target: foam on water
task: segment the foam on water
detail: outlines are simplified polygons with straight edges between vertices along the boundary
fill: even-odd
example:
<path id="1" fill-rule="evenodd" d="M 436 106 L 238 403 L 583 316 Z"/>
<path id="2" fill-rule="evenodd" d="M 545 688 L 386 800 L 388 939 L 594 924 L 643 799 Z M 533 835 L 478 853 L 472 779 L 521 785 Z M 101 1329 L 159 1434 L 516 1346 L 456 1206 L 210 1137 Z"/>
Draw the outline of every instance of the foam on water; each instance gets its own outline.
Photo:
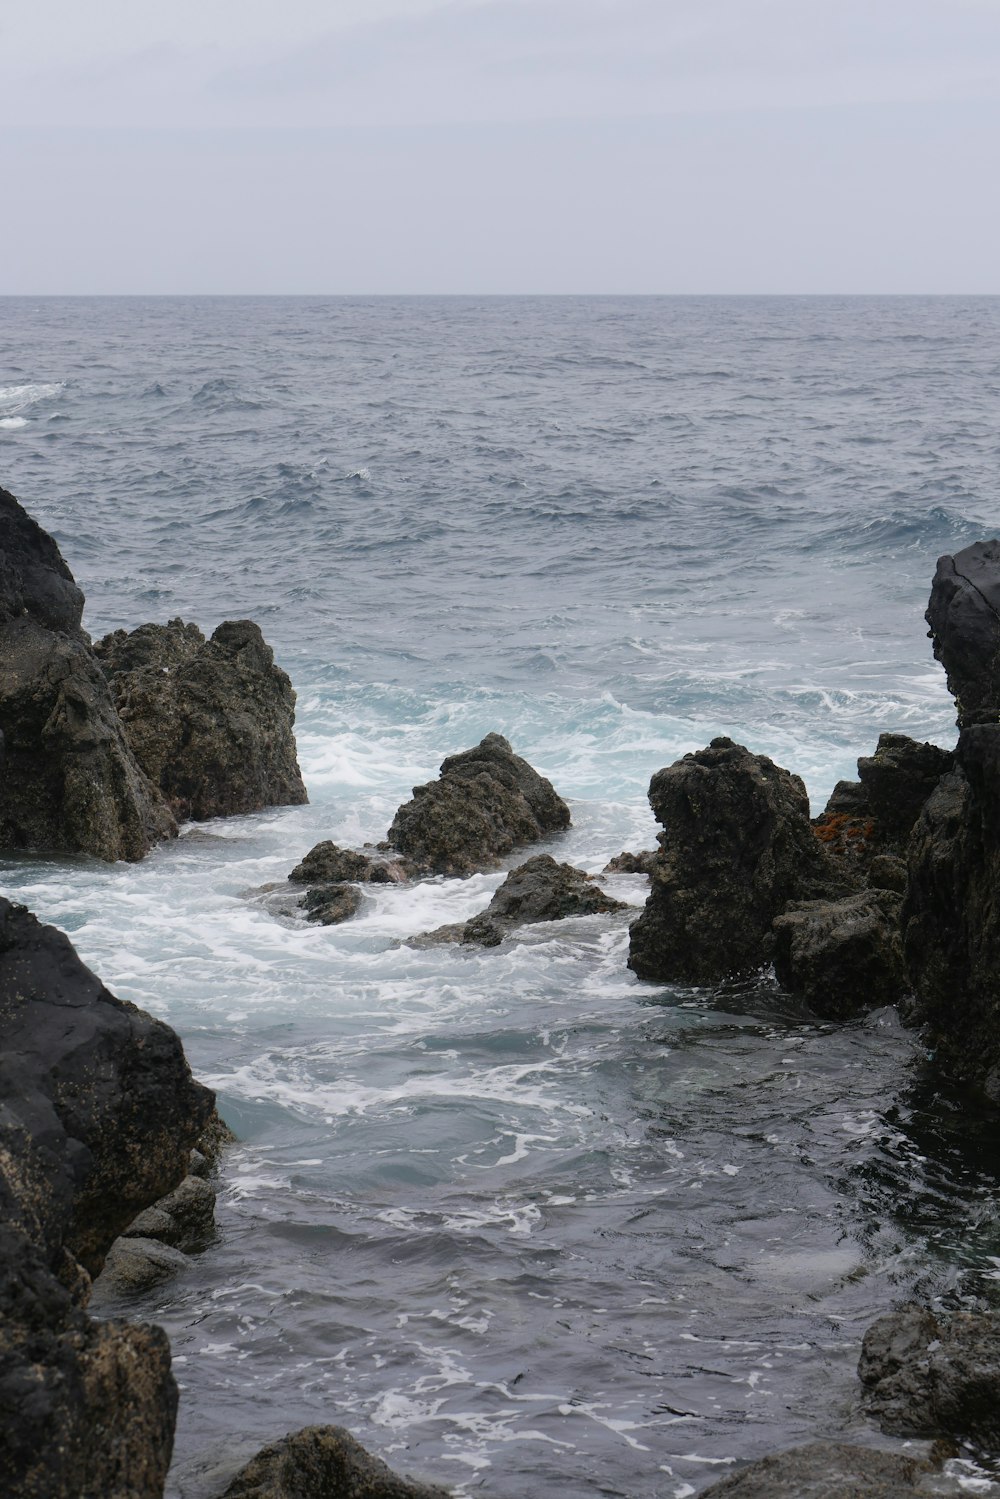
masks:
<path id="1" fill-rule="evenodd" d="M 124 1307 L 98 1295 L 98 1309 L 159 1319 L 171 1334 L 182 1397 L 171 1499 L 207 1499 L 261 1442 L 309 1422 L 342 1421 L 395 1466 L 514 1499 L 554 1483 L 572 1496 L 693 1494 L 740 1458 L 828 1434 L 872 1439 L 855 1408 L 860 1333 L 893 1299 L 995 1286 L 1000 1243 L 993 1136 L 969 1144 L 915 1082 L 916 1042 L 889 1011 L 844 1029 L 822 1026 L 766 981 L 706 993 L 638 983 L 626 968 L 628 912 L 526 928 L 496 950 L 408 947 L 402 939 L 481 910 L 505 872 L 365 890 L 359 917 L 338 928 L 313 927 L 278 885 L 315 841 L 377 842 L 412 787 L 489 731 L 501 732 L 570 799 L 573 829 L 542 847 L 595 874 L 622 848 L 651 848 L 657 831 L 645 796 L 651 772 L 723 732 L 802 774 L 817 809 L 884 728 L 951 744 L 954 714 L 921 619 L 936 556 L 994 528 L 996 417 L 990 405 L 1000 303 L 830 300 L 218 300 L 3 302 L 10 372 L 0 376 L 0 427 L 15 432 L 4 481 L 55 535 L 85 592 L 92 633 L 180 614 L 211 630 L 221 617 L 256 617 L 298 689 L 298 748 L 312 803 L 189 828 L 137 867 L 24 856 L 2 860 L 3 888 L 63 928 L 113 990 L 171 1021 L 240 1137 L 221 1176 L 220 1240 L 179 1279 Z M 615 875 L 607 891 L 639 907 L 647 881 Z"/>

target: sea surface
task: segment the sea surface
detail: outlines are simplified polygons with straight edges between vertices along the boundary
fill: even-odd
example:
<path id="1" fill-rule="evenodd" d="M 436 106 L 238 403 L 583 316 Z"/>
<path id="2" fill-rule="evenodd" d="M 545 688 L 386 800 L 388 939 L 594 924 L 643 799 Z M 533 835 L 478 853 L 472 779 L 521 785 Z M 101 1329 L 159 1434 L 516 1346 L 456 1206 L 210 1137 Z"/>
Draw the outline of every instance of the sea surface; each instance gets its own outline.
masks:
<path id="1" fill-rule="evenodd" d="M 96 1308 L 158 1320 L 171 1334 L 181 1398 L 171 1499 L 208 1499 L 262 1443 L 308 1423 L 341 1422 L 397 1469 L 498 1499 L 594 1495 L 686 1499 L 748 1457 L 827 1434 L 891 1446 L 860 1413 L 855 1369 L 861 1333 L 878 1314 L 914 1294 L 950 1305 L 994 1295 L 1000 1264 L 996 1130 L 923 1081 L 921 1045 L 889 1009 L 842 1028 L 820 1023 L 767 979 L 714 991 L 640 983 L 626 970 L 627 914 L 534 927 L 495 950 L 412 949 L 399 940 L 484 907 L 503 873 L 368 890 L 358 918 L 328 930 L 276 912 L 261 893 L 322 837 L 353 846 L 382 837 L 398 804 L 450 754 L 498 730 L 570 800 L 574 827 L 545 848 L 594 873 L 623 848 L 650 848 L 656 831 L 645 796 L 651 773 L 723 732 L 801 774 L 817 809 L 885 729 L 952 745 L 955 717 L 922 620 L 936 557 L 998 531 L 1000 300 L 896 298 L 0 299 L 0 480 L 56 538 L 86 596 L 90 634 L 180 616 L 210 630 L 223 618 L 256 618 L 294 684 L 308 806 L 192 826 L 137 866 L 41 857 L 0 862 L 0 885 L 63 929 L 113 990 L 172 1023 L 239 1139 L 221 1169 L 218 1240 L 177 1279 L 125 1306 L 104 1293 Z M 647 882 L 619 875 L 605 888 L 640 907 Z"/>

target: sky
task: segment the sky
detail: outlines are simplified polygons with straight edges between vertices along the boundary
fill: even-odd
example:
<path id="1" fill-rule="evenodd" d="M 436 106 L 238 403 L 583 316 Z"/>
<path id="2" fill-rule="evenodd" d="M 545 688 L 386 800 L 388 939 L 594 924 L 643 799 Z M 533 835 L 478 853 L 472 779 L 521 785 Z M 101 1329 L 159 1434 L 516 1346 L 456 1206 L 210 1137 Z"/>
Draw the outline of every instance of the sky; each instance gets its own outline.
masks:
<path id="1" fill-rule="evenodd" d="M 1000 293 L 1000 0 L 280 0 L 174 0 L 156 7 L 131 0 L 36 0 L 0 9 L 0 112 L 5 230 L 0 240 L 0 294 L 93 293 Z"/>

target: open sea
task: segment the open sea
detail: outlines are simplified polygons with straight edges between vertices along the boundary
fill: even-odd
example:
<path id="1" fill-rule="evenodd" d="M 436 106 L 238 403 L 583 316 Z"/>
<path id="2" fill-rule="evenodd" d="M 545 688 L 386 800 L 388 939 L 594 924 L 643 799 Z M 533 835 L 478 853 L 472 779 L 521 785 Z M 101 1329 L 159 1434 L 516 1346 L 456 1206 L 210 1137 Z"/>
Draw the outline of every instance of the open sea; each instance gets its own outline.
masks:
<path id="1" fill-rule="evenodd" d="M 4 856 L 1 888 L 65 930 L 112 990 L 170 1022 L 239 1138 L 221 1170 L 218 1241 L 180 1277 L 127 1305 L 99 1293 L 94 1309 L 158 1321 L 170 1332 L 181 1395 L 171 1499 L 209 1499 L 260 1445 L 306 1423 L 341 1422 L 393 1467 L 475 1495 L 686 1499 L 746 1458 L 825 1435 L 892 1447 L 862 1416 L 855 1370 L 861 1334 L 877 1315 L 913 1295 L 955 1303 L 999 1291 L 998 1132 L 920 1082 L 921 1046 L 889 1009 L 843 1028 L 821 1024 L 767 980 L 702 992 L 640 983 L 626 970 L 627 914 L 532 927 L 496 950 L 411 949 L 398 940 L 484 907 L 503 873 L 368 890 L 358 918 L 327 930 L 273 915 L 260 894 L 322 837 L 351 845 L 383 837 L 397 805 L 449 755 L 498 730 L 571 802 L 573 829 L 544 848 L 594 873 L 622 849 L 651 848 L 656 829 L 645 796 L 651 773 L 723 732 L 804 776 L 816 810 L 885 729 L 952 745 L 955 717 L 922 620 L 936 557 L 999 529 L 1000 298 L 0 299 L 0 480 L 55 537 L 86 596 L 90 634 L 180 615 L 210 631 L 222 618 L 255 618 L 298 689 L 298 746 L 311 804 L 189 827 L 139 865 Z M 646 880 L 619 875 L 605 888 L 640 907 Z"/>

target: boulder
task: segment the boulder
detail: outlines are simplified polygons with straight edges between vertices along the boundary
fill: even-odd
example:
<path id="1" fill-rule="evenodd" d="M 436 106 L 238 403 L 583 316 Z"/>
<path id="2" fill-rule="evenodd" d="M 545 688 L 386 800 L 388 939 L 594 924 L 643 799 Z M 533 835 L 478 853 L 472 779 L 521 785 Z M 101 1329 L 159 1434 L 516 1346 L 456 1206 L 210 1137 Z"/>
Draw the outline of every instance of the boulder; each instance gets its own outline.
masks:
<path id="1" fill-rule="evenodd" d="M 778 981 L 791 992 L 802 996 L 821 1017 L 831 1020 L 845 1020 L 873 1008 L 898 1002 L 909 990 L 898 923 L 902 896 L 888 889 L 869 889 L 837 900 L 794 903 L 773 922 L 773 962 Z"/>
<path id="2" fill-rule="evenodd" d="M 382 884 L 406 883 L 408 875 L 404 865 L 399 861 L 345 849 L 328 840 L 316 844 L 288 876 L 290 881 L 309 885 L 351 882 Z"/>
<path id="3" fill-rule="evenodd" d="M 513 870 L 495 893 L 488 907 L 465 923 L 461 940 L 464 944 L 497 946 L 511 930 L 522 925 L 627 909 L 625 903 L 609 897 L 596 883 L 594 877 L 566 863 L 559 863 L 551 855 L 536 855 Z"/>
<path id="4" fill-rule="evenodd" d="M 237 1474 L 219 1499 L 449 1499 L 449 1490 L 397 1476 L 380 1460 L 368 1453 L 346 1430 L 335 1426 L 307 1427 L 267 1447 Z"/>
<path id="5" fill-rule="evenodd" d="M 295 695 L 287 675 L 278 666 L 257 625 L 247 620 L 223 622 L 207 641 L 197 626 L 176 619 L 165 625 L 147 624 L 130 633 L 115 631 L 94 646 L 134 756 L 177 818 L 198 820 L 257 811 L 267 806 L 302 804 L 308 800 L 297 761 L 293 729 Z"/>
<path id="6" fill-rule="evenodd" d="M 54 542 L 26 513 L 12 495 L 0 489 L 0 738 L 4 748 L 0 795 L 0 847 L 88 853 L 107 860 L 138 860 L 159 840 L 177 833 L 175 821 L 136 761 L 120 723 L 109 689 L 81 625 L 83 598 Z"/>
<path id="7" fill-rule="evenodd" d="M 98 1283 L 98 1289 L 103 1288 L 120 1297 L 137 1296 L 187 1270 L 191 1263 L 185 1253 L 158 1238 L 130 1234 L 115 1241 L 108 1253 Z"/>
<path id="8" fill-rule="evenodd" d="M 879 1319 L 865 1334 L 858 1373 L 866 1389 L 868 1406 L 886 1431 L 896 1435 L 965 1439 L 994 1452 L 1000 1444 L 1000 1321 L 994 1314 L 961 1312 L 937 1316 L 920 1307 L 910 1305 Z"/>
<path id="9" fill-rule="evenodd" d="M 819 1441 L 805 1446 L 753 1461 L 735 1473 L 701 1491 L 702 1499 L 785 1499 L 916 1499 L 917 1495 L 934 1491 L 920 1486 L 920 1477 L 930 1471 L 930 1464 L 912 1457 L 837 1442 Z"/>
<path id="10" fill-rule="evenodd" d="M 153 1239 L 184 1252 L 204 1247 L 212 1239 L 215 1229 L 214 1213 L 216 1197 L 215 1189 L 201 1176 L 189 1173 L 175 1189 L 138 1215 L 124 1231 L 125 1238 Z"/>
<path id="11" fill-rule="evenodd" d="M 955 698 L 959 728 L 996 723 L 1000 717 L 1000 543 L 995 539 L 974 544 L 953 555 L 939 558 L 926 614 L 935 657 L 945 667 L 949 689 Z"/>
<path id="12" fill-rule="evenodd" d="M 364 902 L 361 893 L 353 884 L 343 884 L 318 885 L 308 890 L 298 904 L 307 913 L 307 920 L 324 925 L 338 924 L 354 916 Z"/>
<path id="13" fill-rule="evenodd" d="M 158 1328 L 89 1320 L 83 1309 L 92 1276 L 98 1274 L 115 1239 L 138 1212 L 174 1189 L 185 1175 L 191 1148 L 212 1115 L 212 1094 L 192 1080 L 179 1040 L 169 1028 L 112 995 L 80 961 L 65 935 L 41 924 L 25 909 L 0 898 L 0 1492 L 40 1499 L 77 1499 L 81 1496 L 160 1496 L 171 1450 L 176 1398 L 166 1338 Z"/>
<path id="14" fill-rule="evenodd" d="M 858 758 L 859 781 L 837 783 L 823 814 L 813 822 L 817 836 L 831 855 L 870 884 L 877 881 L 870 876 L 874 860 L 886 857 L 905 857 L 907 842 L 920 811 L 941 778 L 954 767 L 954 754 L 929 743 L 921 743 L 899 733 L 882 733 L 873 756 Z"/>
<path id="15" fill-rule="evenodd" d="M 548 781 L 512 751 L 508 741 L 498 734 L 488 734 L 477 747 L 444 759 L 438 780 L 414 788 L 413 799 L 399 808 L 387 835 L 387 847 L 396 850 L 424 873 L 462 875 L 491 867 L 517 847 L 536 842 L 571 825 L 569 809 Z"/>
<path id="16" fill-rule="evenodd" d="M 625 851 L 614 857 L 604 866 L 603 874 L 640 874 L 652 877 L 660 853 L 658 849 L 642 851 L 638 853 Z"/>
<path id="17" fill-rule="evenodd" d="M 761 968 L 768 960 L 771 922 L 792 901 L 835 898 L 850 892 L 850 882 L 825 853 L 811 828 L 807 794 L 800 778 L 727 738 L 717 738 L 707 748 L 689 755 L 653 776 L 648 794 L 655 815 L 665 830 L 662 855 L 655 865 L 646 909 L 630 929 L 629 967 L 644 979 L 705 985 Z"/>

